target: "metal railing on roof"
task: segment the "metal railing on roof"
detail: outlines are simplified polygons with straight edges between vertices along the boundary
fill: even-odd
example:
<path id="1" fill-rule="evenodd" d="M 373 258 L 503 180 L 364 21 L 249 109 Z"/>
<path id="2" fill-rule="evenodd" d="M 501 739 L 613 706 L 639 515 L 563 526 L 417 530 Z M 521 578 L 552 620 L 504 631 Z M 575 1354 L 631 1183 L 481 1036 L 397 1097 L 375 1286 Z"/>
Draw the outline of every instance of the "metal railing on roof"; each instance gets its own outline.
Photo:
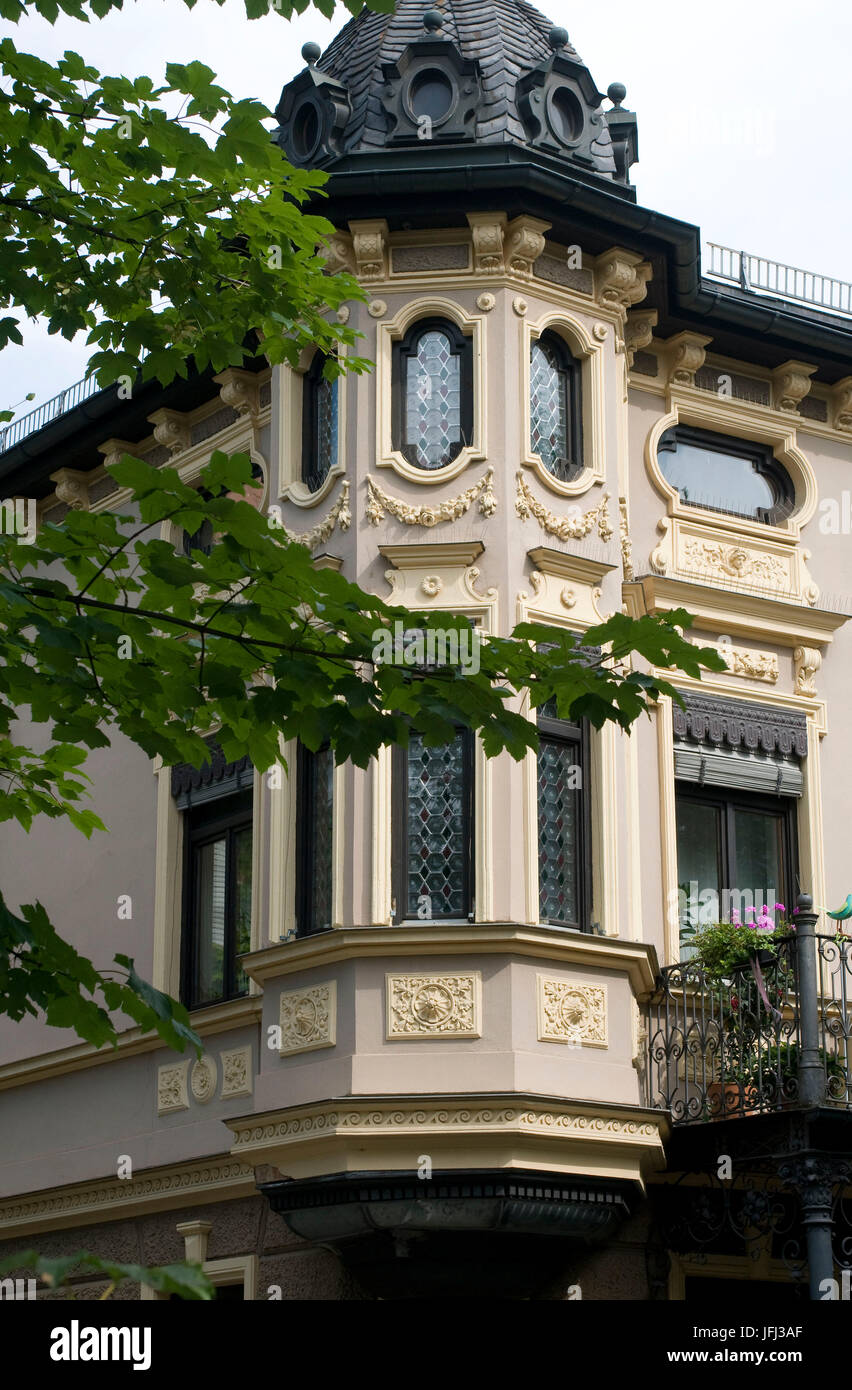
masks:
<path id="1" fill-rule="evenodd" d="M 852 316 L 852 283 L 803 269 L 714 243 L 707 243 L 710 254 L 709 265 L 704 267 L 704 273 L 713 278 L 736 284 L 746 291 L 768 295 L 809 305 L 834 314 Z"/>
<path id="2" fill-rule="evenodd" d="M 0 453 L 7 451 L 23 438 L 39 430 L 100 391 L 95 375 L 90 375 L 76 382 L 33 410 L 0 427 Z"/>

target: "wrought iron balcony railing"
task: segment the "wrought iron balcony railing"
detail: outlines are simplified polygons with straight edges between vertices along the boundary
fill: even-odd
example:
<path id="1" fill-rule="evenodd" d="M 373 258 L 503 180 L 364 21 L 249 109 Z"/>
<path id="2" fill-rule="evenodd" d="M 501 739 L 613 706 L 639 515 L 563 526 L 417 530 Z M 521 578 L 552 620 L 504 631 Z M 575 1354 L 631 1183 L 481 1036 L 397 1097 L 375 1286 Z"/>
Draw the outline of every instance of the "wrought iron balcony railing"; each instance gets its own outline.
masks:
<path id="1" fill-rule="evenodd" d="M 722 981 L 710 977 L 699 965 L 689 961 L 663 969 L 656 992 L 648 1006 L 648 1104 L 671 1112 L 674 1124 L 686 1124 L 772 1113 L 799 1107 L 827 1106 L 852 1111 L 852 937 L 816 934 L 809 899 L 801 899 L 796 933 L 737 969 Z"/>

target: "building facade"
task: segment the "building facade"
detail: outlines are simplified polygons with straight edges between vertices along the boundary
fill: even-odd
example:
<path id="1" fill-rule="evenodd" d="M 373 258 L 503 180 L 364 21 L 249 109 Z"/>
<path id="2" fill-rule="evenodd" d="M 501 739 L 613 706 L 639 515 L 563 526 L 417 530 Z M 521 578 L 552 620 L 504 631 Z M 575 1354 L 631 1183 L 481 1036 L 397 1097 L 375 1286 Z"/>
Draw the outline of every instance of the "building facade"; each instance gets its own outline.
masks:
<path id="1" fill-rule="evenodd" d="M 684 925 L 808 893 L 820 910 L 846 898 L 849 635 L 852 420 L 852 322 L 831 288 L 757 285 L 747 258 L 730 257 L 703 273 L 698 229 L 640 206 L 630 176 L 638 155 L 637 121 L 618 82 L 603 96 L 564 32 L 521 0 L 399 0 L 393 18 L 362 12 L 283 89 L 277 139 L 291 162 L 328 170 L 329 274 L 348 269 L 368 293 L 341 311 L 375 370 L 329 382 L 318 353 L 273 370 L 261 361 L 168 387 L 88 394 L 31 433 L 7 434 L 0 462 L 4 496 L 37 496 L 43 519 L 122 504 L 105 465 L 128 450 L 193 482 L 213 449 L 250 451 L 264 497 L 316 558 L 366 589 L 415 609 L 465 614 L 480 633 L 508 634 L 526 618 L 580 634 L 610 613 L 691 612 L 697 644 L 717 646 L 727 670 L 700 680 L 676 673 L 683 707 L 663 698 L 628 734 L 539 715 L 540 753 L 491 759 L 464 733 L 444 749 L 385 750 L 366 772 L 289 746 L 283 786 L 215 750 L 203 770 L 157 766 L 124 741 L 91 756 L 95 804 L 111 832 L 86 843 L 60 824 L 2 833 L 3 890 L 9 902 L 39 899 L 77 947 L 96 959 L 126 949 L 144 975 L 188 1004 L 206 1051 L 199 1061 L 129 1028 L 116 1051 L 99 1051 L 33 1021 L 1 1027 L 0 1252 L 79 1249 L 146 1264 L 201 1259 L 226 1298 L 344 1299 L 469 1296 L 691 1301 L 738 1292 L 799 1298 L 808 1275 L 843 1262 L 846 1123 L 851 1094 L 846 944 L 801 901 L 799 955 L 771 1009 L 754 972 L 736 982 L 776 1076 L 747 1084 L 726 1069 L 718 1000 L 682 959 Z M 85 1279 L 76 1296 L 98 1297 L 104 1282 Z"/>

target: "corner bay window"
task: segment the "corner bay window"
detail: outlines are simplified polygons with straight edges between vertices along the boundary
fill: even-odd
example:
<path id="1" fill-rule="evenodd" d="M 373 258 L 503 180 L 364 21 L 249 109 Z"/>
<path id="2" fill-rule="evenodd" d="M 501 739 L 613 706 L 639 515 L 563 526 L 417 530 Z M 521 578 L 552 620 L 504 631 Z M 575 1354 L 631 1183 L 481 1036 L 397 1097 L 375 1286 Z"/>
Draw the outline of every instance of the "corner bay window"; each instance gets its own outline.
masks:
<path id="1" fill-rule="evenodd" d="M 429 471 L 441 469 L 454 460 L 465 445 L 471 443 L 473 424 L 472 376 L 472 349 L 470 339 L 451 321 L 439 318 L 427 318 L 414 323 L 402 341 L 394 345 L 392 369 L 392 427 L 393 445 L 414 467 Z"/>
<path id="2" fill-rule="evenodd" d="M 538 719 L 539 745 L 537 768 L 539 902 L 540 920 L 545 923 L 588 930 L 590 921 L 590 821 L 587 771 L 589 766 L 587 725 L 562 720 L 556 717 L 555 702 L 549 702 L 541 708 Z"/>
<path id="3" fill-rule="evenodd" d="M 419 734 L 412 733 L 408 749 L 394 749 L 394 921 L 467 919 L 473 916 L 473 738 L 469 731 L 459 730 L 452 742 L 438 748 L 427 747 Z"/>

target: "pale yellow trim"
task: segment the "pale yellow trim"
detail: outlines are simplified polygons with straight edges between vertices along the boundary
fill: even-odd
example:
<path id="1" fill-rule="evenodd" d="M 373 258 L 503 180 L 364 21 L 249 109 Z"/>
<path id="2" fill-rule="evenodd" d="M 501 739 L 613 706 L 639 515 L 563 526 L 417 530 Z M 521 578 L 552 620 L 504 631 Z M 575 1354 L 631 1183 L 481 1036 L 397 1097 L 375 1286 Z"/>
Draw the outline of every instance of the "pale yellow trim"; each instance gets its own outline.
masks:
<path id="1" fill-rule="evenodd" d="M 673 709 L 672 698 L 664 695 L 656 705 L 661 853 L 662 906 L 664 937 L 664 964 L 676 963 L 680 957 L 677 864 L 677 844 L 674 765 Z"/>
<path id="2" fill-rule="evenodd" d="M 296 778 L 295 774 L 297 754 L 296 741 L 279 739 L 282 785 L 278 788 L 268 790 L 269 857 L 268 870 L 269 913 L 268 922 L 269 943 L 274 944 L 295 934 L 296 927 L 295 910 L 296 826 Z"/>
<path id="3" fill-rule="evenodd" d="M 606 937 L 617 937 L 622 932 L 619 918 L 619 849 L 617 815 L 618 800 L 616 766 L 616 746 L 618 731 L 610 721 L 599 730 L 590 729 L 591 775 L 592 869 L 592 921 L 597 922 Z"/>
<path id="4" fill-rule="evenodd" d="M 419 485 L 439 485 L 456 477 L 475 461 L 480 461 L 487 456 L 486 421 L 487 362 L 486 343 L 486 315 L 470 314 L 456 301 L 437 294 L 424 295 L 421 281 L 419 297 L 405 303 L 394 318 L 377 323 L 376 332 L 376 412 L 377 466 L 393 468 L 397 474 Z M 456 324 L 472 341 L 473 430 L 471 444 L 463 447 L 456 458 L 444 468 L 432 471 L 419 469 L 410 464 L 392 444 L 392 347 L 418 319 L 438 314 Z"/>
<path id="5" fill-rule="evenodd" d="M 519 320 L 520 345 L 519 412 L 521 426 L 520 457 L 523 465 L 533 470 L 540 482 L 553 492 L 565 496 L 575 496 L 584 493 L 595 483 L 604 483 L 606 479 L 606 443 L 605 424 L 607 408 L 604 363 L 604 342 L 610 341 L 609 334 L 603 342 L 594 338 L 584 321 L 562 309 L 551 309 L 535 321 Z M 569 482 L 559 480 L 546 469 L 539 454 L 531 449 L 530 358 L 532 345 L 548 328 L 562 337 L 574 356 L 582 362 L 581 393 L 583 429 L 583 447 L 586 466 L 577 478 Z M 596 317 L 594 306 L 588 306 L 587 313 Z"/>
<path id="6" fill-rule="evenodd" d="M 642 860 L 638 729 L 636 724 L 621 736 L 624 751 L 627 821 L 626 832 L 627 884 L 628 900 L 626 912 L 626 928 L 622 933 L 627 939 L 641 941 L 645 939 L 644 933 L 642 883 Z"/>
<path id="7" fill-rule="evenodd" d="M 258 1297 L 258 1280 L 259 1262 L 256 1254 L 241 1256 L 232 1256 L 222 1259 L 201 1261 L 203 1272 L 215 1286 L 242 1285 L 244 1292 L 244 1301 L 255 1301 Z M 168 1299 L 168 1295 L 156 1293 L 150 1286 L 144 1284 L 140 1286 L 140 1301 L 164 1301 Z M 187 1253 L 184 1257 L 189 1261 L 192 1257 Z"/>
<path id="8" fill-rule="evenodd" d="M 344 871 L 344 853 L 345 847 L 344 828 L 347 822 L 346 809 L 346 780 L 347 764 L 335 764 L 333 769 L 332 796 L 332 893 L 331 897 L 332 925 L 339 928 L 343 923 L 344 915 L 345 894 Z M 348 840 L 351 846 L 351 835 Z"/>
<path id="9" fill-rule="evenodd" d="M 826 904 L 826 875 L 824 845 L 821 764 L 821 741 L 826 731 L 826 714 L 824 704 L 822 710 L 809 712 L 807 717 L 808 733 L 808 755 L 803 764 L 804 778 L 803 794 L 798 804 L 798 830 L 801 884 L 803 891 L 811 894 L 814 903 L 820 906 Z"/>
<path id="10" fill-rule="evenodd" d="M 261 983 L 350 960 L 403 957 L 505 955 L 626 973 L 637 999 L 652 994 L 658 970 L 655 950 L 650 944 L 611 939 L 550 926 L 507 923 L 407 924 L 403 926 L 354 927 L 308 937 L 271 947 L 242 959 L 250 976 Z"/>
<path id="11" fill-rule="evenodd" d="M 272 1163 L 296 1179 L 336 1172 L 413 1169 L 426 1144 L 433 1162 L 442 1168 L 468 1168 L 481 1165 L 611 1177 L 643 1183 L 646 1174 L 665 1167 L 664 1143 L 668 1125 L 663 1114 L 633 1107 L 564 1102 L 509 1092 L 484 1096 L 350 1097 L 342 1106 L 328 1101 L 227 1121 L 235 1136 L 232 1153 L 253 1163 Z"/>
<path id="12" fill-rule="evenodd" d="M 645 576 L 639 581 L 624 586 L 624 599 L 631 615 L 640 616 L 643 612 L 665 613 L 675 608 L 685 608 L 692 614 L 697 627 L 722 635 L 741 635 L 773 642 L 789 648 L 800 646 L 821 647 L 831 642 L 835 633 L 848 621 L 850 615 L 813 608 L 789 602 L 765 592 L 761 594 L 738 589 L 715 588 L 707 584 L 660 576 Z"/>
<path id="13" fill-rule="evenodd" d="M 371 913 L 373 925 L 380 927 L 392 925 L 392 854 L 391 850 L 392 828 L 392 750 L 386 746 L 381 748 L 373 760 L 371 781 L 372 847 Z"/>
<path id="14" fill-rule="evenodd" d="M 4 1239 L 191 1206 L 255 1195 L 256 1190 L 253 1167 L 236 1160 L 226 1152 L 174 1166 L 142 1170 L 132 1179 L 97 1179 L 89 1182 L 40 1190 L 0 1201 L 0 1234 Z"/>

